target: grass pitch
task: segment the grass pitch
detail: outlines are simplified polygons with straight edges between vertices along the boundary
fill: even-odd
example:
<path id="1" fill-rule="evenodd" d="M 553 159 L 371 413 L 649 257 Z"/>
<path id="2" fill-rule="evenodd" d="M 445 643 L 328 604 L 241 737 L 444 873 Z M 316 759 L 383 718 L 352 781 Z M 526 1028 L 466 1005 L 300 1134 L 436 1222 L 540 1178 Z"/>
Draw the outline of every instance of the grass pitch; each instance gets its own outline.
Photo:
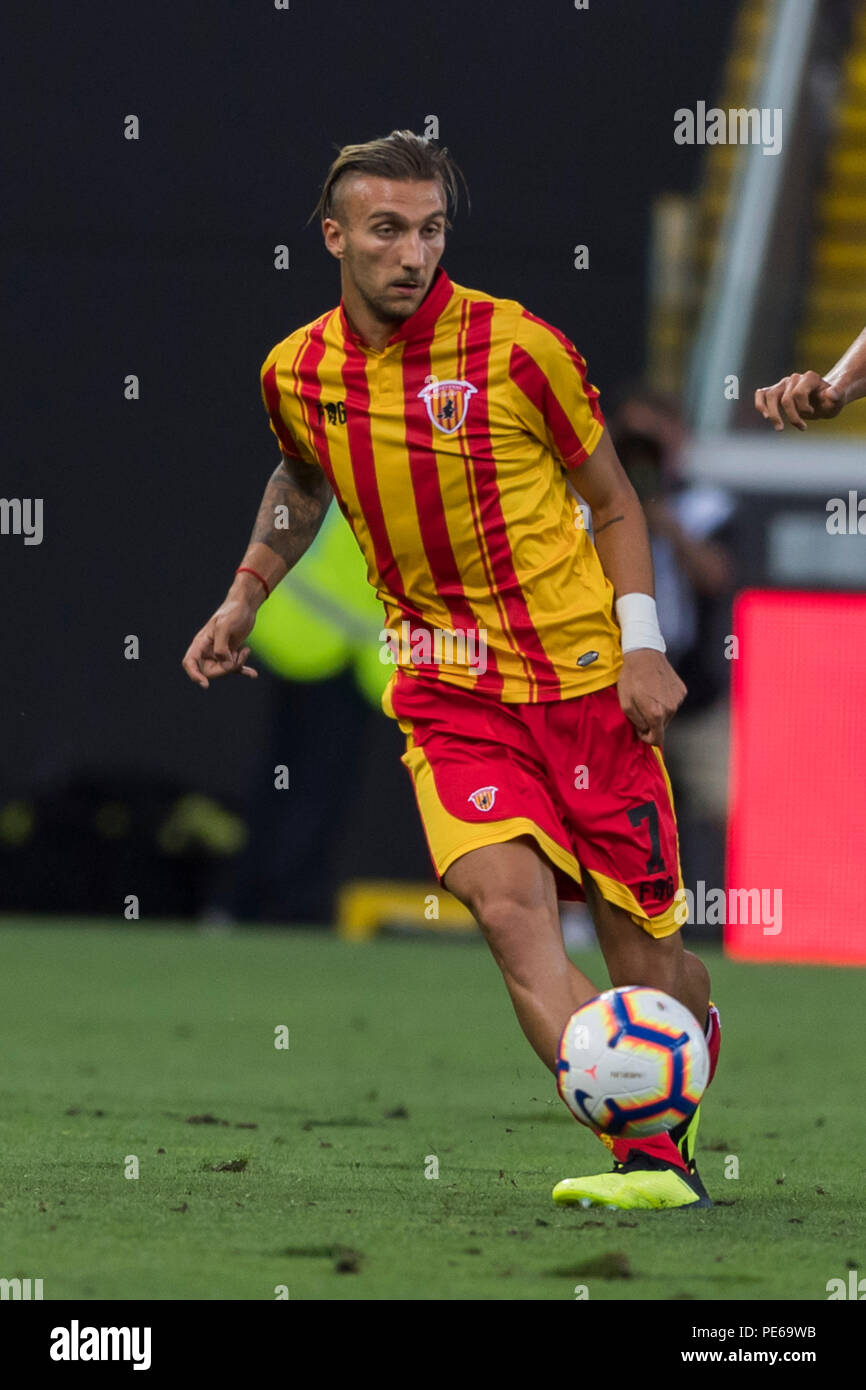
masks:
<path id="1" fill-rule="evenodd" d="M 285 1288 L 290 1299 L 572 1299 L 581 1284 L 591 1299 L 825 1300 L 827 1280 L 866 1268 L 862 1158 L 866 1145 L 863 1087 L 862 974 L 852 970 L 737 965 L 705 952 L 724 1026 L 720 1070 L 704 1104 L 699 1166 L 716 1208 L 705 1212 L 631 1213 L 558 1209 L 549 1197 L 556 1180 L 609 1168 L 606 1150 L 572 1120 L 519 1031 L 499 975 L 483 945 L 392 939 L 351 947 L 321 933 L 243 929 L 215 936 L 182 927 L 8 921 L 0 930 L 0 1126 L 0 1277 L 43 1278 L 45 1299 L 272 1300 Z M 599 955 L 575 957 L 602 988 L 607 982 Z M 280 1029 L 288 1029 L 288 1049 L 274 1047 Z"/>

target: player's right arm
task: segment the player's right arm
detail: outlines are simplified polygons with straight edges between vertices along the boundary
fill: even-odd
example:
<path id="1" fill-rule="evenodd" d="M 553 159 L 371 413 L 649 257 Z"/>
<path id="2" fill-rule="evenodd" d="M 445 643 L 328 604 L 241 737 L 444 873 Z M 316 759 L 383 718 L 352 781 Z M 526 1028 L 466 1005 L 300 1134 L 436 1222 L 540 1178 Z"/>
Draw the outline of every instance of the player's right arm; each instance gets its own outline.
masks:
<path id="1" fill-rule="evenodd" d="M 805 431 L 807 426 L 802 416 L 812 419 L 830 419 L 838 415 L 846 404 L 866 396 L 866 328 L 823 379 L 813 371 L 791 374 L 770 387 L 757 389 L 754 401 L 755 407 L 778 431 L 784 429 L 785 417 L 795 428 Z"/>
<path id="2" fill-rule="evenodd" d="M 333 494 L 322 468 L 302 460 L 284 456 L 267 484 L 242 564 L 256 573 L 237 573 L 224 601 L 192 641 L 181 664 L 192 681 L 207 689 L 210 680 L 234 671 L 255 678 L 257 671 L 245 664 L 250 650 L 244 643 L 254 625 L 257 610 L 266 597 L 265 587 L 255 575 L 260 575 L 270 593 L 315 540 Z M 288 527 L 277 524 L 288 516 Z"/>

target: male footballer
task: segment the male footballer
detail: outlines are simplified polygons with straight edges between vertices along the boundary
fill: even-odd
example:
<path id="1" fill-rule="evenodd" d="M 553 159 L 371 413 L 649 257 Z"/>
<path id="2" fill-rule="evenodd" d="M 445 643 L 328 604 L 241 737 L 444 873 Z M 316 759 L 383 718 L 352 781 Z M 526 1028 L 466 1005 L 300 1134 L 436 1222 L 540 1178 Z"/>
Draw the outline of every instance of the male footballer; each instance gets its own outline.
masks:
<path id="1" fill-rule="evenodd" d="M 405 754 L 437 877 L 471 910 L 491 948 L 527 1040 L 555 1075 L 559 1037 L 572 1012 L 600 991 L 566 956 L 557 900 L 586 898 L 613 985 L 655 986 L 681 1000 L 704 1026 L 714 1075 L 721 1031 L 705 965 L 682 946 L 683 895 L 675 817 L 660 745 L 686 690 L 666 660 L 655 611 L 650 547 L 641 506 L 615 454 L 583 359 L 564 334 L 513 301 L 454 284 L 440 264 L 459 172 L 445 149 L 406 130 L 384 138 L 343 148 L 328 171 L 318 206 L 326 249 L 341 263 L 341 303 L 275 346 L 261 367 L 262 396 L 283 455 L 266 488 L 248 549 L 221 606 L 191 642 L 182 666 L 199 686 L 230 672 L 254 676 L 246 642 L 261 603 L 310 546 L 334 495 L 366 559 L 398 661 L 381 703 L 406 736 Z M 600 1136 L 612 1154 L 614 1171 L 561 1181 L 553 1198 L 625 1209 L 712 1205 L 694 1166 L 698 1114 L 671 1134 L 638 1141 Z M 580 497 L 591 510 L 594 540 L 586 528 Z"/>

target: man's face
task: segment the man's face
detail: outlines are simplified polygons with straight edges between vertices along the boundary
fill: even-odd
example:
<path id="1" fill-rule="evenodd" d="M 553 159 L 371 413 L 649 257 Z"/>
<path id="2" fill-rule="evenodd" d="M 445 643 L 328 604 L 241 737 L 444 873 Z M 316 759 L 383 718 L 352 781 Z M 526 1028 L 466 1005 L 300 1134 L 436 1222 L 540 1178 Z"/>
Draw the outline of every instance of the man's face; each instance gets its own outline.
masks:
<path id="1" fill-rule="evenodd" d="M 419 307 L 429 287 L 445 246 L 446 210 L 444 191 L 439 181 L 396 181 L 376 176 L 357 174 L 345 176 L 336 187 L 334 218 L 324 220 L 323 228 L 327 249 L 342 262 L 344 281 L 359 294 L 371 313 L 382 322 L 402 322 Z"/>

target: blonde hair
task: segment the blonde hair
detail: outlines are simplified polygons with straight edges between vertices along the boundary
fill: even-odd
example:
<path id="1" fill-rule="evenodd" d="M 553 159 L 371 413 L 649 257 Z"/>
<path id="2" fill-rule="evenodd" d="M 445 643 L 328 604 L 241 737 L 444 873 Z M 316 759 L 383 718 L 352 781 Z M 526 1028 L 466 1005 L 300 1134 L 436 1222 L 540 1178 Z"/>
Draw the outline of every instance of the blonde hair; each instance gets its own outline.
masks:
<path id="1" fill-rule="evenodd" d="M 404 181 L 438 180 L 443 190 L 446 204 L 446 226 L 452 226 L 447 217 L 449 207 L 456 212 L 458 201 L 458 175 L 466 191 L 467 207 L 471 207 L 466 179 L 446 148 L 434 143 L 430 137 L 420 136 L 409 130 L 394 130 L 388 136 L 363 143 L 343 146 L 330 166 L 318 202 L 308 222 L 318 216 L 321 220 L 337 216 L 335 192 L 341 179 L 351 174 L 363 173 Z"/>

